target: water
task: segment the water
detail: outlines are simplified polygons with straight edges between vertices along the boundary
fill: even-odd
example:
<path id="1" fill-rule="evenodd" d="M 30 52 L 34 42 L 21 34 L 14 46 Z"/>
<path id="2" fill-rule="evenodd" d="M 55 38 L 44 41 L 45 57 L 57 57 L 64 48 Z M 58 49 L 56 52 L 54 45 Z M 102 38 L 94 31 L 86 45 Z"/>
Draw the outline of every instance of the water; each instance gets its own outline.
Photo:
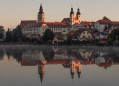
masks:
<path id="1" fill-rule="evenodd" d="M 64 47 L 38 46 L 0 46 L 0 86 L 78 86 L 118 86 L 119 74 L 119 48 L 113 47 L 82 47 L 72 46 L 68 47 L 62 46 Z"/>

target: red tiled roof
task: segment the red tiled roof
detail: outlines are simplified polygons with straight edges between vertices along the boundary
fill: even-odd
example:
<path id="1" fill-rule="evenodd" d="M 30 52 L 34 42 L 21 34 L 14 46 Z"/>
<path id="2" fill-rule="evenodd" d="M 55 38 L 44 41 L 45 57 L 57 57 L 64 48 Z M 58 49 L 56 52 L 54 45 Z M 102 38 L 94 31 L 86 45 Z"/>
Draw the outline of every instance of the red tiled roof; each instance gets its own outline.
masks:
<path id="1" fill-rule="evenodd" d="M 75 23 L 74 25 L 79 25 L 79 23 Z"/>
<path id="2" fill-rule="evenodd" d="M 70 59 L 65 59 L 67 60 L 64 59 L 62 60 L 53 60 L 49 62 L 46 63 L 46 65 L 51 64 L 65 64 L 70 62 L 72 60 Z"/>
<path id="3" fill-rule="evenodd" d="M 109 67 L 113 64 L 111 63 L 100 63 L 99 66 L 102 67 Z"/>
<path id="4" fill-rule="evenodd" d="M 67 22 L 68 21 L 69 23 L 70 19 L 71 18 L 65 18 L 61 21 L 64 22 L 64 21 Z"/>
<path id="5" fill-rule="evenodd" d="M 45 24 L 50 28 L 64 28 L 68 27 L 69 28 L 70 27 L 71 29 L 71 25 L 67 23 L 59 22 L 41 22 L 37 23 L 34 23 L 26 25 L 24 28 L 30 28 L 41 27 L 43 25 L 41 24 Z"/>
<path id="6" fill-rule="evenodd" d="M 21 21 L 20 26 L 22 28 L 29 24 L 36 23 L 38 21 L 34 20 L 29 20 L 25 21 Z"/>
<path id="7" fill-rule="evenodd" d="M 74 19 L 77 20 L 78 20 L 76 16 Z"/>
<path id="8" fill-rule="evenodd" d="M 99 20 L 97 21 L 101 24 L 110 24 L 108 23 L 112 24 L 113 23 L 109 20 L 105 19 L 101 20 Z"/>
<path id="9" fill-rule="evenodd" d="M 81 23 L 85 26 L 89 26 L 87 25 L 93 26 L 95 22 L 91 22 L 83 21 Z"/>
<path id="10" fill-rule="evenodd" d="M 63 37 L 55 37 L 59 40 L 64 40 Z"/>
<path id="11" fill-rule="evenodd" d="M 42 24 L 46 24 L 49 28 L 60 28 L 63 27 L 61 28 L 70 27 L 71 29 L 71 25 L 67 23 L 59 22 L 45 22 Z"/>
<path id="12" fill-rule="evenodd" d="M 112 21 L 113 24 L 118 24 L 119 26 L 119 21 Z"/>
<path id="13" fill-rule="evenodd" d="M 43 23 L 44 22 L 38 22 L 40 23 L 35 23 L 29 24 L 22 28 L 30 28 L 41 27 Z"/>
<path id="14" fill-rule="evenodd" d="M 83 61 L 82 65 L 87 65 L 96 64 L 94 62 L 90 61 Z"/>
<path id="15" fill-rule="evenodd" d="M 77 39 L 74 34 L 71 34 L 69 33 L 65 35 L 69 38 L 70 37 L 73 39 Z"/>

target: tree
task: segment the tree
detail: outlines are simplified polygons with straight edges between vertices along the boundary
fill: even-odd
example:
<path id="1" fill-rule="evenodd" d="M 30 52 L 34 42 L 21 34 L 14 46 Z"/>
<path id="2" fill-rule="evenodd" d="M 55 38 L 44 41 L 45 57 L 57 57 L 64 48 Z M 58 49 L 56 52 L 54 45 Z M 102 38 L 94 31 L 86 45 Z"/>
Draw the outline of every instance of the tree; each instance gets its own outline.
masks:
<path id="1" fill-rule="evenodd" d="M 104 31 L 108 29 L 107 25 L 106 27 L 105 25 Z"/>
<path id="2" fill-rule="evenodd" d="M 8 30 L 6 34 L 6 42 L 10 42 L 11 40 L 11 34 L 9 28 L 8 29 Z"/>
<path id="3" fill-rule="evenodd" d="M 22 30 L 19 24 L 18 27 L 17 25 L 15 29 L 13 29 L 12 34 L 13 32 L 12 37 L 12 41 L 16 42 L 21 41 L 22 41 Z"/>
<path id="4" fill-rule="evenodd" d="M 109 20 L 109 17 L 108 19 L 105 15 L 103 18 L 103 20 Z"/>
<path id="5" fill-rule="evenodd" d="M 113 39 L 111 38 L 109 38 L 107 43 L 109 44 L 107 45 L 112 45 L 113 43 Z"/>
<path id="6" fill-rule="evenodd" d="M 111 28 L 112 26 L 113 25 L 109 23 L 108 26 L 108 28 Z"/>
<path id="7" fill-rule="evenodd" d="M 92 31 L 94 32 L 98 32 L 97 28 L 96 30 Z"/>
<path id="8" fill-rule="evenodd" d="M 67 38 L 66 42 L 64 42 L 68 45 L 71 45 L 72 43 L 72 39 L 71 38 Z"/>
<path id="9" fill-rule="evenodd" d="M 4 30 L 5 31 L 3 26 L 0 26 L 0 32 L 1 34 Z"/>
<path id="10" fill-rule="evenodd" d="M 0 39 L 3 39 L 3 35 L 4 37 L 3 32 L 5 31 L 3 26 L 0 26 Z"/>
<path id="11" fill-rule="evenodd" d="M 0 39 L 3 39 L 3 35 L 4 37 L 3 33 L 0 33 Z"/>
<path id="12" fill-rule="evenodd" d="M 53 40 L 54 39 L 54 35 L 52 31 L 50 29 L 46 29 L 48 30 L 45 30 L 45 32 L 42 38 L 46 43 L 48 40 Z"/>
<path id="13" fill-rule="evenodd" d="M 112 30 L 111 34 L 109 35 L 108 39 L 111 38 L 112 38 L 114 42 L 116 39 L 116 35 L 119 41 L 119 28 L 116 29 Z"/>
<path id="14" fill-rule="evenodd" d="M 113 43 L 116 39 L 117 36 L 118 39 L 116 40 L 119 40 L 119 27 L 118 29 L 114 29 L 108 37 L 108 43 L 107 41 L 108 45 L 112 45 Z"/>

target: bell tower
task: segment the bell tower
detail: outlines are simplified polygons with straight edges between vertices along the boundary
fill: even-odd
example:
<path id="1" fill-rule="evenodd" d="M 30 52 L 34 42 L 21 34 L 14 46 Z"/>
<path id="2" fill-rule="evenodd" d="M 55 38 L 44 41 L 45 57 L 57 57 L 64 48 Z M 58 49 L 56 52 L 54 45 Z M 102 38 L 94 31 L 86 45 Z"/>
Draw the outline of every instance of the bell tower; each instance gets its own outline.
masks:
<path id="1" fill-rule="evenodd" d="M 75 23 L 74 19 L 74 15 L 73 8 L 71 8 L 70 17 L 70 25 L 73 25 Z"/>
<path id="2" fill-rule="evenodd" d="M 79 25 L 81 22 L 81 15 L 79 7 L 77 10 L 77 15 L 76 16 L 79 21 Z"/>
<path id="3" fill-rule="evenodd" d="M 45 22 L 45 16 L 43 10 L 42 4 L 41 3 L 40 8 L 38 14 L 38 22 Z"/>

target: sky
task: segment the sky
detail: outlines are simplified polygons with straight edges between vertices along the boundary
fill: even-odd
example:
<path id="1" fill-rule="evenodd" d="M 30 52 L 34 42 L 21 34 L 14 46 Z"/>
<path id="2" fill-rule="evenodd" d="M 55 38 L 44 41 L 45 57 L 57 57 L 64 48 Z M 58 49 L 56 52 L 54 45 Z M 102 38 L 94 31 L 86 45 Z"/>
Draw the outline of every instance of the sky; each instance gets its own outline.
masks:
<path id="1" fill-rule="evenodd" d="M 81 20 L 84 21 L 98 21 L 98 20 L 103 18 L 101 17 L 107 16 L 110 20 L 115 21 L 119 21 L 119 10 L 118 12 L 119 6 L 119 0 L 0 0 L 0 25 L 4 26 L 4 29 L 7 30 L 9 28 L 15 28 L 19 23 L 20 25 L 21 20 L 37 20 L 37 17 L 40 5 L 42 3 L 43 8 L 45 15 L 45 22 L 56 22 L 54 21 L 60 22 L 64 19 L 62 18 L 68 18 L 71 10 L 71 6 L 73 7 L 75 15 L 79 6 L 81 14 Z"/>

